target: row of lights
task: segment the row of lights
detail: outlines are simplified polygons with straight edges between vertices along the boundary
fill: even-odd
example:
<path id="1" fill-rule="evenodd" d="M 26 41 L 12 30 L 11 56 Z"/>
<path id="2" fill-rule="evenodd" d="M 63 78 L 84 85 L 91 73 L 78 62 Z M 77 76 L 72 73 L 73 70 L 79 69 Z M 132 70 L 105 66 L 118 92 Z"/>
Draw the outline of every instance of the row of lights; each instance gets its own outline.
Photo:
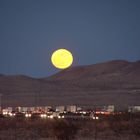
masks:
<path id="1" fill-rule="evenodd" d="M 55 117 L 52 115 L 48 116 L 47 114 L 40 114 L 40 117 L 43 118 L 48 118 L 53 119 Z M 10 115 L 8 116 L 13 117 L 17 115 L 14 113 L 9 112 L 11 113 L 8 112 L 3 112 L 3 115 Z M 33 114 L 27 113 L 25 115 L 26 118 L 30 118 L 32 115 Z M 97 116 L 93 116 L 92 119 L 97 120 L 100 118 Z M 59 116 L 61 115 L 57 116 L 58 119 L 65 118 L 64 116 Z M 86 114 L 86 112 L 81 112 L 84 114 Z"/>
<path id="2" fill-rule="evenodd" d="M 47 114 L 40 114 L 40 117 L 43 118 L 48 118 L 53 119 L 55 117 L 53 115 L 47 116 Z M 25 114 L 25 117 L 29 118 L 30 116 L 31 118 L 31 114 Z M 64 116 L 58 116 L 59 119 L 64 118 Z"/>
<path id="3" fill-rule="evenodd" d="M 100 118 L 97 116 L 92 118 L 95 120 L 98 120 Z"/>
<path id="4" fill-rule="evenodd" d="M 53 115 L 47 116 L 47 114 L 40 114 L 40 117 L 43 118 L 48 118 L 53 119 L 55 117 Z M 13 117 L 17 115 L 15 113 L 7 112 L 3 112 L 3 115 L 10 115 L 8 116 Z M 26 113 L 25 116 L 26 118 L 30 118 L 32 115 L 33 114 Z M 60 119 L 61 118 L 64 118 L 64 116 L 56 116 Z"/>

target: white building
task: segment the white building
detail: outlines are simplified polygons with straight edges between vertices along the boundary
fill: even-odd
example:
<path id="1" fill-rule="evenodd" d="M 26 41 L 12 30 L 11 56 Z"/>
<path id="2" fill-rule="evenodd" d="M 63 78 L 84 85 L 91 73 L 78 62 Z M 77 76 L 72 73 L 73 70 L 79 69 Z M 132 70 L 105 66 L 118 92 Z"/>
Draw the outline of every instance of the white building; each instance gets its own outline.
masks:
<path id="1" fill-rule="evenodd" d="M 103 109 L 103 111 L 106 111 L 111 113 L 114 112 L 115 108 L 114 105 L 107 105 L 109 106 L 104 106 Z"/>
<path id="2" fill-rule="evenodd" d="M 107 111 L 110 112 L 114 112 L 115 109 L 114 105 L 108 105 Z"/>
<path id="3" fill-rule="evenodd" d="M 12 112 L 12 107 L 9 107 L 2 109 L 2 114 L 7 114 Z"/>
<path id="4" fill-rule="evenodd" d="M 56 112 L 63 113 L 65 109 L 65 106 L 56 106 Z"/>
<path id="5" fill-rule="evenodd" d="M 77 111 L 82 111 L 82 108 L 81 107 L 77 107 Z"/>
<path id="6" fill-rule="evenodd" d="M 13 111 L 12 107 L 7 107 L 8 112 L 11 113 Z"/>
<path id="7" fill-rule="evenodd" d="M 50 111 L 51 108 L 52 110 L 52 107 L 50 106 L 44 106 L 44 112 L 46 113 Z"/>
<path id="8" fill-rule="evenodd" d="M 27 113 L 26 112 L 28 111 L 28 107 L 21 107 L 21 112 Z"/>
<path id="9" fill-rule="evenodd" d="M 66 107 L 66 111 L 69 112 L 75 113 L 76 111 L 76 105 L 69 105 Z"/>
<path id="10" fill-rule="evenodd" d="M 137 113 L 135 112 L 140 112 L 140 106 L 131 106 L 129 107 L 128 108 L 128 112 Z"/>

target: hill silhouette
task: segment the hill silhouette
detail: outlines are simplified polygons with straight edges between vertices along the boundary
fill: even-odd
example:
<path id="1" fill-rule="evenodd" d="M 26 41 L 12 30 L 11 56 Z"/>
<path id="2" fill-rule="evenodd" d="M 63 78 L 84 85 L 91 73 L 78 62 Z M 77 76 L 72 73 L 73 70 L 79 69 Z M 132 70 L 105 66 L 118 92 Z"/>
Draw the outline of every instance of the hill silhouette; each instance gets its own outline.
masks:
<path id="1" fill-rule="evenodd" d="M 85 66 L 81 66 L 69 68 L 62 71 L 56 74 L 46 78 L 33 78 L 26 76 L 22 75 L 8 76 L 4 75 L 0 76 L 0 92 L 2 95 L 2 106 L 26 106 L 57 105 L 61 105 L 74 104 L 82 106 L 93 106 L 113 104 L 122 109 L 130 105 L 140 105 L 139 101 L 140 99 L 140 61 L 132 62 L 121 60 L 113 60 L 115 61 L 110 61 L 102 63 Z"/>

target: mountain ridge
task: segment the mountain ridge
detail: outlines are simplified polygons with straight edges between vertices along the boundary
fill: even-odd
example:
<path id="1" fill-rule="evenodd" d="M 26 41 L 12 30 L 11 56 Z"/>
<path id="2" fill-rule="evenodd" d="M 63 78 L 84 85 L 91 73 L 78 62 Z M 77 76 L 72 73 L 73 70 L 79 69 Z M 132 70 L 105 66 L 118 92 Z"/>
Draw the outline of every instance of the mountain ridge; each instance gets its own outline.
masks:
<path id="1" fill-rule="evenodd" d="M 140 95 L 140 61 L 132 62 L 121 60 L 114 60 L 116 61 L 111 61 L 85 66 L 81 66 L 69 68 L 61 71 L 60 72 L 46 78 L 35 78 L 23 75 L 17 75 L 11 76 L 4 75 L 0 76 L 0 92 L 2 95 L 2 106 L 29 106 L 40 105 L 38 106 L 45 105 L 59 105 L 76 104 L 82 106 L 88 106 L 109 104 L 113 104 L 121 108 L 124 108 L 130 105 L 139 105 Z"/>

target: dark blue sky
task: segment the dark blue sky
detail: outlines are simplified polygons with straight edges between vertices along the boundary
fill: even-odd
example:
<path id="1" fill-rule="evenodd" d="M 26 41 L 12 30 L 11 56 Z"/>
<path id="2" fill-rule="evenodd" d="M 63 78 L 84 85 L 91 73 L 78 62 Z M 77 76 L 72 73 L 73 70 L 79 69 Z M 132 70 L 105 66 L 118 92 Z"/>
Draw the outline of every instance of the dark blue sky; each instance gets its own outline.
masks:
<path id="1" fill-rule="evenodd" d="M 86 65 L 116 59 L 122 59 L 132 61 L 140 60 L 140 0 L 0 0 L 0 73 L 7 74 L 23 74 L 35 77 L 45 77 L 60 71 L 52 66 L 50 58 L 53 51 L 59 48 L 64 48 L 68 49 L 73 53 L 74 59 L 73 66 L 82 65 Z"/>

